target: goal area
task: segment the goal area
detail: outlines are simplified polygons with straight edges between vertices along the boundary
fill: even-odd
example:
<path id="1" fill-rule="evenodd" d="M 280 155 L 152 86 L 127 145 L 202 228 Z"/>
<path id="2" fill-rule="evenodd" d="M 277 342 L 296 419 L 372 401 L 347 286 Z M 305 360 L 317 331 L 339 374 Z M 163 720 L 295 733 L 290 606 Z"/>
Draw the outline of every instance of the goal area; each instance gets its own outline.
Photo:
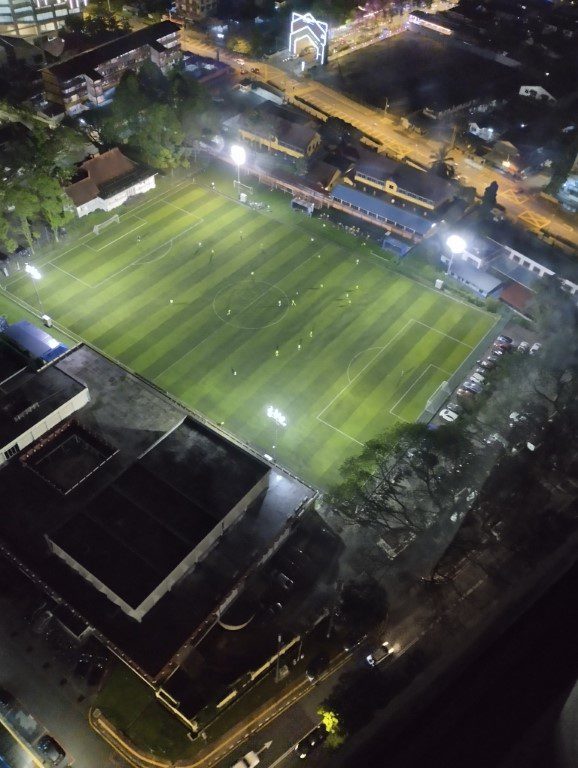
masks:
<path id="1" fill-rule="evenodd" d="M 449 396 L 452 390 L 448 382 L 449 381 L 443 381 L 429 398 L 426 404 L 425 411 L 428 413 L 433 413 L 437 412 L 443 403 Z"/>
<path id="2" fill-rule="evenodd" d="M 93 229 L 93 233 L 97 235 L 111 224 L 116 223 L 116 224 L 120 223 L 120 218 L 118 214 L 115 214 L 108 219 L 98 224 L 94 225 Z"/>

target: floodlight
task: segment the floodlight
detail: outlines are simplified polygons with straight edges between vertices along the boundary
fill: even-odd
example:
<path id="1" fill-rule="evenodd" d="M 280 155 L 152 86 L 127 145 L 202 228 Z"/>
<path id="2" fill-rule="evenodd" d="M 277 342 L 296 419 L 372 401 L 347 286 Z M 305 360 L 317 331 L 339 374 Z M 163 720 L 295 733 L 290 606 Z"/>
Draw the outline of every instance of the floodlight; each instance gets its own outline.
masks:
<path id="1" fill-rule="evenodd" d="M 230 149 L 230 154 L 232 159 L 237 166 L 245 165 L 246 160 L 246 152 L 243 146 L 237 145 L 232 145 Z"/>
<path id="2" fill-rule="evenodd" d="M 37 268 L 32 265 L 28 264 L 25 264 L 25 271 L 29 274 L 32 279 L 36 280 L 40 280 L 42 276 L 40 272 Z"/>
<path id="3" fill-rule="evenodd" d="M 464 252 L 466 247 L 466 243 L 464 239 L 458 235 L 454 234 L 447 237 L 446 244 L 452 254 L 456 255 L 460 254 Z"/>
<path id="4" fill-rule="evenodd" d="M 287 420 L 285 415 L 277 408 L 273 406 L 267 406 L 267 416 L 273 420 L 275 424 L 283 427 L 287 427 Z"/>

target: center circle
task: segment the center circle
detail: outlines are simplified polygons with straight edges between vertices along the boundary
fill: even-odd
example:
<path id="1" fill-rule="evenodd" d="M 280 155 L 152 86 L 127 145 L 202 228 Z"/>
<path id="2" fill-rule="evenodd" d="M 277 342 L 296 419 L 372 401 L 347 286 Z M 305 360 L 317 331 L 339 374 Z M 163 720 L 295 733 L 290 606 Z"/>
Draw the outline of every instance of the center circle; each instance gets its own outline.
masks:
<path id="1" fill-rule="evenodd" d="M 244 330 L 251 330 L 263 328 L 273 325 L 281 321 L 286 314 L 290 301 L 286 293 L 280 288 L 273 284 L 263 281 L 251 279 L 245 279 L 236 283 L 225 286 L 218 291 L 213 300 L 213 308 L 216 315 L 224 322 Z"/>

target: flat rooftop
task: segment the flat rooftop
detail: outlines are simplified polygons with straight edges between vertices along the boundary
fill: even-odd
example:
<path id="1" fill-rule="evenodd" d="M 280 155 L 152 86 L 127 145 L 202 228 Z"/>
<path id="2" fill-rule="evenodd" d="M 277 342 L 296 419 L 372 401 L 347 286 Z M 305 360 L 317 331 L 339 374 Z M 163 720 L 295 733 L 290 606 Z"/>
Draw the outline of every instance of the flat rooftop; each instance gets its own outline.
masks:
<path id="1" fill-rule="evenodd" d="M 0 395 L 0 444 L 6 445 L 70 401 L 76 395 L 85 389 L 84 385 L 60 369 L 50 366 L 37 373 L 26 370 L 6 382 Z"/>
<path id="2" fill-rule="evenodd" d="M 84 381 L 91 391 L 91 401 L 74 415 L 80 426 L 117 451 L 82 483 L 65 496 L 19 460 L 7 463 L 0 471 L 4 514 L 0 515 L 0 538 L 16 557 L 36 574 L 40 583 L 55 591 L 143 672 L 153 679 L 214 611 L 259 557 L 263 556 L 313 491 L 293 478 L 275 470 L 200 423 L 163 394 L 85 346 L 77 347 L 52 367 Z M 195 568 L 187 573 L 137 622 L 48 548 L 46 538 L 58 539 L 106 577 L 134 601 L 204 535 L 266 472 L 270 472 L 266 486 L 237 523 L 231 526 Z"/>
<path id="3" fill-rule="evenodd" d="M 43 70 L 52 74 L 59 80 L 67 80 L 79 75 L 92 73 L 101 65 L 139 48 L 145 45 L 153 45 L 160 39 L 179 31 L 181 26 L 171 21 L 165 20 L 128 34 L 108 43 L 96 47 L 62 62 L 55 63 Z"/>

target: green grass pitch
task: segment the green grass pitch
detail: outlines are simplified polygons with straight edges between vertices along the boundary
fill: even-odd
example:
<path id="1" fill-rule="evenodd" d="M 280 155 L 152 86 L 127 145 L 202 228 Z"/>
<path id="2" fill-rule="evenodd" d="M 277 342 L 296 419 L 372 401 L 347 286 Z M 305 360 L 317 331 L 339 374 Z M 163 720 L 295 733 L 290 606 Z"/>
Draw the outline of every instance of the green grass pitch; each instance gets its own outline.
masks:
<path id="1" fill-rule="evenodd" d="M 272 207 L 270 212 L 256 212 L 224 195 L 233 195 L 232 176 L 221 177 L 214 192 L 205 178 L 162 180 L 158 189 L 118 210 L 121 221 L 94 235 L 92 225 L 111 216 L 96 214 L 77 224 L 74 240 L 38 254 L 35 261 L 44 275 L 38 286 L 45 311 L 67 329 L 145 377 L 262 452 L 277 456 L 280 463 L 316 486 L 324 487 L 337 478 L 338 465 L 370 438 L 398 420 L 415 421 L 436 388 L 453 373 L 491 328 L 495 319 L 484 312 L 443 296 L 395 273 L 358 240 L 289 211 L 289 198 L 256 191 L 255 199 L 267 199 Z M 22 274 L 7 280 L 7 292 L 34 307 L 37 301 L 30 280 Z M 277 427 L 265 412 L 270 404 L 280 409 L 287 417 L 287 427 Z"/>

